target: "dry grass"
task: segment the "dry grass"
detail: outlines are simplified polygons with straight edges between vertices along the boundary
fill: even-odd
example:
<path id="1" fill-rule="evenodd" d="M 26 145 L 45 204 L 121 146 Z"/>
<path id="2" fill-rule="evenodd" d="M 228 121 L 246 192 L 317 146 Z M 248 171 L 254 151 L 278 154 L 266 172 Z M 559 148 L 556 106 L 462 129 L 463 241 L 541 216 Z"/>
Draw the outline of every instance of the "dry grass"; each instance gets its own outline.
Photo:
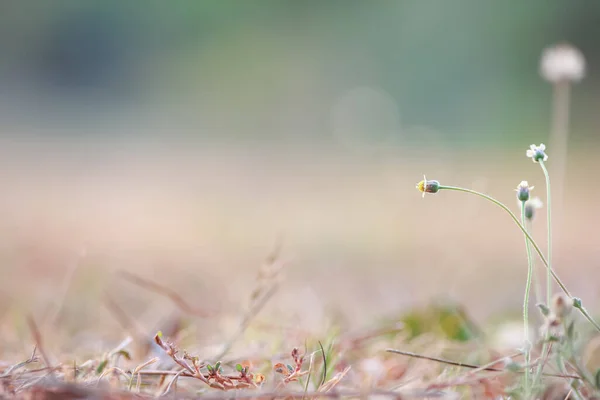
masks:
<path id="1" fill-rule="evenodd" d="M 162 396 L 222 398 L 277 398 L 358 397 L 368 394 L 404 398 L 443 397 L 497 397 L 519 381 L 521 373 L 504 360 L 515 352 L 496 341 L 494 315 L 504 323 L 519 312 L 526 268 L 521 237 L 503 215 L 480 202 L 451 192 L 422 200 L 413 187 L 425 171 L 429 177 L 486 191 L 511 204 L 512 188 L 522 179 L 543 188 L 542 175 L 520 173 L 531 162 L 509 151 L 486 162 L 457 153 L 341 157 L 328 154 L 239 154 L 158 154 L 153 157 L 115 160 L 110 168 L 79 165 L 81 161 L 67 154 L 60 165 L 46 158 L 18 169 L 7 153 L 5 191 L 0 208 L 0 231 L 3 235 L 3 280 L 0 286 L 0 371 L 3 395 L 27 398 L 140 398 Z M 588 222 L 599 218 L 592 202 L 598 189 L 586 186 L 585 196 L 571 197 L 555 256 L 556 270 L 593 311 L 598 301 L 595 240 Z M 571 189 L 582 186 L 577 178 L 590 169 L 584 156 L 569 172 Z M 546 396 L 561 394 L 567 381 L 558 371 L 547 371 L 552 385 Z M 257 267 L 278 234 L 285 245 Z M 387 352 L 388 348 L 424 355 L 427 359 Z M 448 302 L 429 304 L 442 293 Z"/>

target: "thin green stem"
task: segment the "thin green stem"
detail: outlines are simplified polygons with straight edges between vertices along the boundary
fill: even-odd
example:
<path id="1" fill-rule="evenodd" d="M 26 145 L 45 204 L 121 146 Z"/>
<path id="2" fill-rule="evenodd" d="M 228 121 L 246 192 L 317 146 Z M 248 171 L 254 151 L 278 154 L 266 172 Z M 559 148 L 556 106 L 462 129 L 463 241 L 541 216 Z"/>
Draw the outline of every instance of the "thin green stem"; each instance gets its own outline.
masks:
<path id="1" fill-rule="evenodd" d="M 568 373 L 562 354 L 557 351 L 556 358 L 557 367 L 560 373 L 564 375 L 568 374 Z M 573 394 L 576 400 L 584 400 L 584 398 L 581 394 L 579 390 L 575 385 L 578 383 L 571 379 L 565 378 L 571 388 Z"/>
<path id="2" fill-rule="evenodd" d="M 526 281 L 523 310 L 525 345 L 525 373 L 524 377 L 525 381 L 525 391 L 526 397 L 529 397 L 530 391 L 530 364 L 529 319 L 528 314 L 529 304 L 529 300 L 533 270 L 532 256 L 529 241 L 527 236 L 525 236 L 525 240 L 528 264 L 527 278 Z M 525 202 L 521 201 L 521 224 L 525 227 Z"/>
<path id="3" fill-rule="evenodd" d="M 542 290 L 540 284 L 540 277 L 538 272 L 536 272 L 535 263 L 531 254 L 531 247 L 528 248 L 530 258 L 529 259 L 532 266 L 533 273 L 532 277 L 535 300 L 536 305 L 537 304 L 542 302 Z M 524 226 L 528 232 L 532 232 L 532 224 L 531 220 L 527 220 Z"/>
<path id="4" fill-rule="evenodd" d="M 516 216 L 509 208 L 499 201 L 487 195 L 474 190 L 451 186 L 444 186 L 440 185 L 439 189 L 452 190 L 473 194 L 488 200 L 502 208 L 502 209 L 508 213 L 527 238 L 546 267 L 551 275 L 563 291 L 570 297 L 572 297 L 569 291 L 555 273 L 550 269 L 547 261 L 540 248 Z"/>
<path id="5" fill-rule="evenodd" d="M 552 281 L 550 271 L 552 271 L 552 235 L 551 212 L 551 197 L 550 180 L 548 171 L 543 161 L 541 159 L 539 163 L 544 173 L 546 182 L 547 194 L 546 203 L 547 201 L 547 233 L 548 237 L 547 242 L 547 265 L 548 269 L 547 276 L 547 291 L 546 295 L 547 305 L 549 306 L 551 301 L 552 291 Z"/>
<path id="6" fill-rule="evenodd" d="M 527 238 L 546 267 L 549 273 L 566 295 L 573 299 L 573 297 L 566 287 L 551 268 L 548 262 L 544 256 L 540 248 L 524 226 L 509 208 L 499 201 L 489 196 L 474 190 L 451 186 L 446 186 L 440 185 L 439 190 L 444 189 L 451 190 L 473 194 L 483 198 L 497 205 L 508 213 Z M 600 325 L 597 324 L 583 307 L 578 307 L 579 310 L 586 319 L 600 332 Z"/>
<path id="7" fill-rule="evenodd" d="M 547 331 L 546 333 L 545 331 L 544 336 L 545 336 L 542 347 L 541 353 L 540 353 L 538 365 L 533 380 L 533 387 L 536 388 L 538 387 L 537 381 L 542 377 L 542 373 L 544 366 L 544 359 L 549 349 L 549 344 Z"/>

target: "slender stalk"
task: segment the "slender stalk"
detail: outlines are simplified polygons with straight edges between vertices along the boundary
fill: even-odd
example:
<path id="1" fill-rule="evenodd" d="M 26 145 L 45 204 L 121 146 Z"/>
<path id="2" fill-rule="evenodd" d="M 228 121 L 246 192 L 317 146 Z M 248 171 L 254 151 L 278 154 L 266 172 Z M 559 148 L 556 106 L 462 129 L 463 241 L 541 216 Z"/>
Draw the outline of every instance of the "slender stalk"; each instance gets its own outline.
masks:
<path id="1" fill-rule="evenodd" d="M 393 353 L 406 356 L 450 365 L 473 369 L 469 373 L 471 374 L 477 372 L 484 371 L 503 372 L 510 371 L 506 368 L 497 368 L 493 367 L 503 361 L 499 359 L 482 366 L 464 363 L 445 359 L 436 357 L 432 357 L 412 352 L 388 348 L 385 352 Z M 572 374 L 565 375 L 548 373 L 543 375 L 550 377 L 569 378 L 577 380 L 581 379 L 580 377 Z M 141 374 L 149 374 L 158 375 L 161 371 L 150 371 L 146 370 L 144 371 L 140 371 Z M 518 352 L 507 357 L 512 359 L 522 354 Z M 163 371 L 169 374 L 174 374 L 174 371 Z M 517 373 L 523 373 L 520 371 L 511 371 Z"/>
<path id="2" fill-rule="evenodd" d="M 540 284 L 540 278 L 539 273 L 536 272 L 535 265 L 533 257 L 530 257 L 530 262 L 532 266 L 533 273 L 532 277 L 535 300 L 536 305 L 537 304 L 542 302 L 542 290 Z M 532 231 L 532 223 L 529 219 L 524 225 L 527 231 L 530 232 Z M 531 248 L 529 247 L 528 251 L 531 252 Z"/>
<path id="3" fill-rule="evenodd" d="M 542 351 L 540 354 L 539 363 L 538 361 L 538 366 L 533 377 L 533 387 L 536 388 L 538 380 L 542 377 L 543 373 L 542 372 L 544 369 L 544 359 L 545 355 L 548 351 L 548 336 L 545 332 L 544 335 L 546 336 L 544 339 L 544 343 L 542 346 Z"/>
<path id="4" fill-rule="evenodd" d="M 560 230 L 554 234 L 559 237 L 562 231 L 560 231 L 564 215 L 563 208 L 568 148 L 570 103 L 572 83 L 568 80 L 561 80 L 553 84 L 552 126 L 549 146 L 552 150 L 552 165 L 550 169 L 552 173 L 554 185 L 553 189 L 556 206 L 554 210 L 554 225 Z"/>
<path id="5" fill-rule="evenodd" d="M 549 346 L 548 335 L 546 331 L 543 343 L 542 350 L 540 354 L 539 360 L 536 371 L 534 375 L 533 382 L 533 387 L 537 389 L 537 383 L 540 378 L 545 374 L 542 373 L 545 363 L 545 358 L 549 351 L 550 350 Z"/>
<path id="6" fill-rule="evenodd" d="M 497 205 L 508 213 L 527 238 L 546 267 L 548 272 L 567 296 L 573 299 L 573 297 L 566 287 L 550 267 L 540 248 L 524 226 L 509 208 L 499 201 L 489 196 L 474 190 L 451 186 L 446 186 L 440 185 L 439 190 L 444 189 L 451 190 L 473 194 L 483 198 Z M 600 332 L 600 326 L 596 323 L 585 309 L 582 307 L 577 307 L 583 316 Z"/>
<path id="7" fill-rule="evenodd" d="M 529 305 L 529 300 L 533 270 L 532 256 L 529 241 L 527 236 L 525 236 L 525 242 L 527 255 L 528 267 L 524 298 L 523 309 L 524 332 L 525 340 L 525 375 L 524 374 L 525 382 L 525 389 L 526 397 L 528 397 L 530 393 L 530 352 L 529 319 L 528 315 Z M 525 225 L 525 201 L 521 201 L 521 222 L 524 227 Z"/>
<path id="8" fill-rule="evenodd" d="M 567 294 L 570 298 L 572 296 L 566 287 L 554 272 L 550 269 L 547 261 L 540 248 L 532 237 L 512 211 L 504 204 L 488 195 L 469 189 L 451 186 L 444 186 L 440 185 L 439 189 L 452 190 L 473 194 L 488 200 L 502 208 L 502 209 L 508 213 L 527 238 L 546 267 L 551 275 L 566 295 Z"/>
<path id="9" fill-rule="evenodd" d="M 543 161 L 541 159 L 539 163 L 544 173 L 546 181 L 547 195 L 546 201 L 547 203 L 547 233 L 548 237 L 547 242 L 547 253 L 548 261 L 547 265 L 548 269 L 547 278 L 547 289 L 546 298 L 547 303 L 548 307 L 550 304 L 552 293 L 552 281 L 550 273 L 552 264 L 552 235 L 551 212 L 551 197 L 550 180 L 548 171 Z"/>

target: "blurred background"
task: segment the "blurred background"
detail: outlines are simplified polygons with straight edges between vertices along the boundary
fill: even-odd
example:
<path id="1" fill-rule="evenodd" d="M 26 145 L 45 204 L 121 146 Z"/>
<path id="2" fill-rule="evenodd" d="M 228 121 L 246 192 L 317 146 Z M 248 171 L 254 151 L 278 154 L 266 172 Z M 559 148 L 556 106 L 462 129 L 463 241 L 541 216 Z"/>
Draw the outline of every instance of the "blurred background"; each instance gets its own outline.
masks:
<path id="1" fill-rule="evenodd" d="M 573 88 L 565 205 L 557 231 L 555 268 L 566 284 L 594 310 L 600 310 L 598 259 L 600 251 L 596 237 L 598 188 L 593 186 L 599 127 L 600 3 L 535 0 L 525 3 L 472 1 L 252 1 L 208 0 L 172 2 L 1 1 L 0 6 L 0 245 L 1 258 L 0 303 L 6 317 L 60 302 L 63 323 L 73 329 L 100 329 L 110 317 L 99 301 L 107 292 L 137 312 L 152 309 L 165 301 L 121 282 L 115 272 L 123 269 L 169 285 L 194 303 L 214 305 L 234 314 L 251 292 L 258 268 L 279 237 L 283 243 L 282 257 L 290 263 L 271 310 L 317 327 L 330 315 L 342 315 L 354 325 L 437 299 L 461 303 L 476 320 L 486 321 L 500 313 L 519 314 L 527 264 L 522 234 L 502 211 L 474 196 L 450 192 L 422 198 L 414 184 L 423 177 L 487 192 L 517 210 L 514 187 L 526 179 L 545 203 L 543 172 L 524 155 L 530 144 L 549 141 L 553 87 L 539 76 L 539 58 L 546 47 L 565 40 L 580 48 L 587 61 L 587 77 Z M 535 220 L 534 233 L 545 249 L 545 209 Z"/>

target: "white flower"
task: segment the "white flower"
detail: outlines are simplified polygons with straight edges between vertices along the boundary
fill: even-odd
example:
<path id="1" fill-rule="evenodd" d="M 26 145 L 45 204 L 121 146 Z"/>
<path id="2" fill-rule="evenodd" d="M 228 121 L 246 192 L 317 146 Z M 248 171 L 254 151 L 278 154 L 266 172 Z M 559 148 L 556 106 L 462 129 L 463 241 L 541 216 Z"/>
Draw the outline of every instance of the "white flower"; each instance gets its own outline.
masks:
<path id="1" fill-rule="evenodd" d="M 540 160 L 545 162 L 548 158 L 548 157 L 545 153 L 545 146 L 543 143 L 538 146 L 534 145 L 535 144 L 530 145 L 530 150 L 529 148 L 526 152 L 526 156 L 532 158 L 533 163 L 534 162 L 539 162 Z"/>
<path id="2" fill-rule="evenodd" d="M 540 64 L 540 72 L 543 77 L 550 82 L 555 83 L 562 81 L 579 81 L 585 76 L 585 60 L 583 55 L 580 50 L 568 44 L 559 44 L 548 48 L 543 51 Z"/>

